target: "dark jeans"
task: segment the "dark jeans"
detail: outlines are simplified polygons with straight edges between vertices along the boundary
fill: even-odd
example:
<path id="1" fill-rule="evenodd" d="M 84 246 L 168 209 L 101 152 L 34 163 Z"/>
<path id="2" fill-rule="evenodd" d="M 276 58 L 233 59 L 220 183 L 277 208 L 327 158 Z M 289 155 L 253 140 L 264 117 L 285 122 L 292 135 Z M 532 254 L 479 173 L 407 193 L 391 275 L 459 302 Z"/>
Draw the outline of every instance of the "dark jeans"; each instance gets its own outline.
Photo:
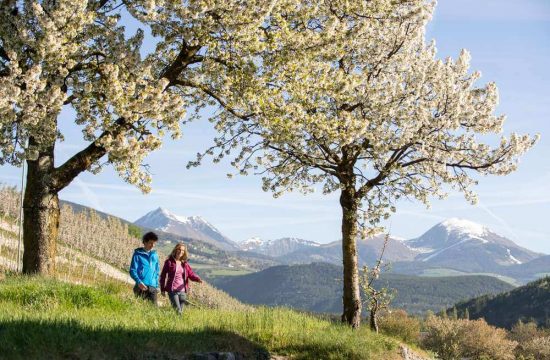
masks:
<path id="1" fill-rule="evenodd" d="M 157 299 L 158 289 L 154 287 L 150 286 L 147 287 L 147 290 L 141 290 L 138 285 L 135 285 L 133 289 L 135 295 L 140 298 L 150 301 L 155 305 L 159 305 L 157 303 Z"/>
<path id="2" fill-rule="evenodd" d="M 180 292 L 168 292 L 168 295 L 173 308 L 179 313 L 177 314 L 182 314 L 184 306 L 187 302 L 186 297 L 186 293 L 182 291 L 178 291 Z"/>

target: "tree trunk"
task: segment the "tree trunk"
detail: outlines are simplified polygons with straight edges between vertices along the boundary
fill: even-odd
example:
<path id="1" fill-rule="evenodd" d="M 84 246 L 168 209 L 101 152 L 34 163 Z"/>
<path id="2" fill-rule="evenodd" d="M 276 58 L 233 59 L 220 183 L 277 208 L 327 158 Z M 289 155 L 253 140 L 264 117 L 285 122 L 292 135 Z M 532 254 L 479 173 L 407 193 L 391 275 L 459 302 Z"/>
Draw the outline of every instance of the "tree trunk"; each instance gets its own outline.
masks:
<path id="1" fill-rule="evenodd" d="M 354 182 L 350 181 L 351 183 L 342 189 L 340 197 L 340 202 L 343 214 L 342 221 L 342 246 L 344 282 L 343 287 L 343 307 L 342 322 L 347 322 L 354 329 L 360 327 L 362 305 L 360 296 L 359 277 L 359 272 L 357 260 L 357 250 L 356 241 L 358 230 L 357 224 L 358 210 L 358 202 L 355 197 L 355 189 Z"/>
<path id="2" fill-rule="evenodd" d="M 376 332 L 377 334 L 379 331 L 379 330 L 377 318 L 378 314 L 377 313 L 377 305 L 374 305 L 371 310 L 370 313 L 370 328 L 371 330 Z"/>
<path id="3" fill-rule="evenodd" d="M 23 227 L 24 250 L 23 259 L 23 273 L 28 274 L 38 273 L 46 275 L 53 275 L 55 271 L 56 243 L 58 235 L 60 212 L 58 194 L 58 190 L 53 188 L 52 179 L 54 168 L 54 150 L 53 145 L 49 149 L 40 152 L 36 160 L 27 160 L 28 169 L 26 186 L 23 205 L 24 210 Z"/>
<path id="4" fill-rule="evenodd" d="M 82 172 L 88 170 L 93 162 L 98 160 L 108 152 L 100 144 L 102 139 L 107 136 L 114 136 L 126 130 L 125 119 L 121 118 L 116 121 L 119 126 L 113 130 L 106 131 L 93 142 L 73 156 L 58 168 L 54 168 L 54 156 L 55 138 L 48 148 L 40 151 L 36 160 L 27 160 L 28 169 L 26 186 L 23 205 L 24 209 L 23 228 L 24 247 L 23 264 L 23 273 L 29 274 L 38 273 L 45 275 L 51 275 L 55 273 L 56 242 L 58 237 L 60 214 L 58 193 L 67 186 Z M 29 140 L 29 145 L 37 145 L 32 136 Z"/>

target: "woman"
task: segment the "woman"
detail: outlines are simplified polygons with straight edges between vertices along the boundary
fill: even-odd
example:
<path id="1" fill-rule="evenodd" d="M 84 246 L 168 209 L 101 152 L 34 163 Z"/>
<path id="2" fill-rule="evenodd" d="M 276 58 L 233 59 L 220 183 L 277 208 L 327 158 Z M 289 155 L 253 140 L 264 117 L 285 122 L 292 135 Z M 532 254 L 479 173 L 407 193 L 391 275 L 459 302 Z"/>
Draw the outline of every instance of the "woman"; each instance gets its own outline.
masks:
<path id="1" fill-rule="evenodd" d="M 164 297 L 167 291 L 168 293 L 170 301 L 175 310 L 180 314 L 182 313 L 183 307 L 186 300 L 186 294 L 189 288 L 189 280 L 200 283 L 203 281 L 193 271 L 187 261 L 188 257 L 187 247 L 182 243 L 178 243 L 174 248 L 170 255 L 165 261 L 160 278 L 161 292 Z"/>

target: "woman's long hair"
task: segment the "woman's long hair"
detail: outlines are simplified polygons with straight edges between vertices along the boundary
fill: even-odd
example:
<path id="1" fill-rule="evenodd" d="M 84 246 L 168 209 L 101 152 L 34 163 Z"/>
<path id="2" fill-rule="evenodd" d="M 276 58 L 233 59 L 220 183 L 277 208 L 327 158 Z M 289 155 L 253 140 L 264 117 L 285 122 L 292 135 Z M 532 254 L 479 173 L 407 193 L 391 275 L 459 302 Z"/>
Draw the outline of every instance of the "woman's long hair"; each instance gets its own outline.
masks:
<path id="1" fill-rule="evenodd" d="M 174 248 L 171 253 L 171 256 L 177 261 L 187 261 L 188 257 L 188 252 L 187 248 L 185 244 L 181 242 L 179 242 Z M 182 253 L 180 259 L 176 258 L 176 253 L 178 249 L 179 248 L 183 249 L 182 250 Z"/>

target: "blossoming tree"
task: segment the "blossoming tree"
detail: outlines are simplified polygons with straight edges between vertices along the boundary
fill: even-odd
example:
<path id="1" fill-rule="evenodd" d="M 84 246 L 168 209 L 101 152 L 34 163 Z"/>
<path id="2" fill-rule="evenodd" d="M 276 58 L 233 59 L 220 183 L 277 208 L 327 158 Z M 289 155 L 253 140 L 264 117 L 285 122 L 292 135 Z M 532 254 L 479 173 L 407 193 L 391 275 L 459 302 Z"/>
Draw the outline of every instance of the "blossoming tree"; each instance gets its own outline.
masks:
<path id="1" fill-rule="evenodd" d="M 206 105 L 226 106 L 224 98 L 234 84 L 247 80 L 256 69 L 252 54 L 270 41 L 263 41 L 267 33 L 259 27 L 274 5 L 264 1 L 198 1 L 180 2 L 176 1 L 46 0 L 8 0 L 0 2 L 0 165 L 7 163 L 18 166 L 25 160 L 28 166 L 27 187 L 24 198 L 24 241 L 23 272 L 51 274 L 55 269 L 55 242 L 58 235 L 59 219 L 58 193 L 83 171 L 98 171 L 104 164 L 112 164 L 124 180 L 139 187 L 145 192 L 149 190 L 150 176 L 143 162 L 146 155 L 160 146 L 163 136 L 170 134 L 175 138 L 180 137 L 180 125 L 189 107 L 197 111 Z M 56 142 L 64 140 L 59 125 L 60 119 L 68 119 L 74 113 L 74 122 L 79 126 L 88 145 L 61 165 L 54 162 Z M 157 42 L 155 50 L 142 56 L 143 30 L 127 38 L 121 19 L 122 14 L 128 14 L 152 30 Z M 65 109 L 72 109 L 65 117 L 59 117 Z M 187 116 L 187 120 L 197 117 L 195 112 Z"/>
<path id="2" fill-rule="evenodd" d="M 498 98 L 496 84 L 475 85 L 481 74 L 469 71 L 469 54 L 464 49 L 457 59 L 438 60 L 434 43 L 425 43 L 425 26 L 433 11 L 433 5 L 420 0 L 398 2 L 368 1 L 318 3 L 316 19 L 304 24 L 287 24 L 288 38 L 297 43 L 308 43 L 314 51 L 298 53 L 289 48 L 285 61 L 267 60 L 264 87 L 270 89 L 270 95 L 241 106 L 256 115 L 246 122 L 220 118 L 218 127 L 222 133 L 211 152 L 219 148 L 218 156 L 239 143 L 243 144 L 233 164 L 244 174 L 253 171 L 263 174 L 263 188 L 277 195 L 290 190 L 311 191 L 315 184 L 321 185 L 324 193 L 339 192 L 342 211 L 343 293 L 343 320 L 355 328 L 360 325 L 361 306 L 356 241 L 361 229 L 374 230 L 382 219 L 390 216 L 400 198 L 415 199 L 428 204 L 431 195 L 442 199 L 451 188 L 463 192 L 469 201 L 475 202 L 475 195 L 471 188 L 477 181 L 475 175 L 506 175 L 516 169 L 519 157 L 535 143 L 536 137 L 512 134 L 497 141 L 485 135 L 502 131 L 504 116 L 495 115 Z M 237 92 L 236 97 L 247 98 Z M 376 2 L 385 6 L 375 7 Z"/>

